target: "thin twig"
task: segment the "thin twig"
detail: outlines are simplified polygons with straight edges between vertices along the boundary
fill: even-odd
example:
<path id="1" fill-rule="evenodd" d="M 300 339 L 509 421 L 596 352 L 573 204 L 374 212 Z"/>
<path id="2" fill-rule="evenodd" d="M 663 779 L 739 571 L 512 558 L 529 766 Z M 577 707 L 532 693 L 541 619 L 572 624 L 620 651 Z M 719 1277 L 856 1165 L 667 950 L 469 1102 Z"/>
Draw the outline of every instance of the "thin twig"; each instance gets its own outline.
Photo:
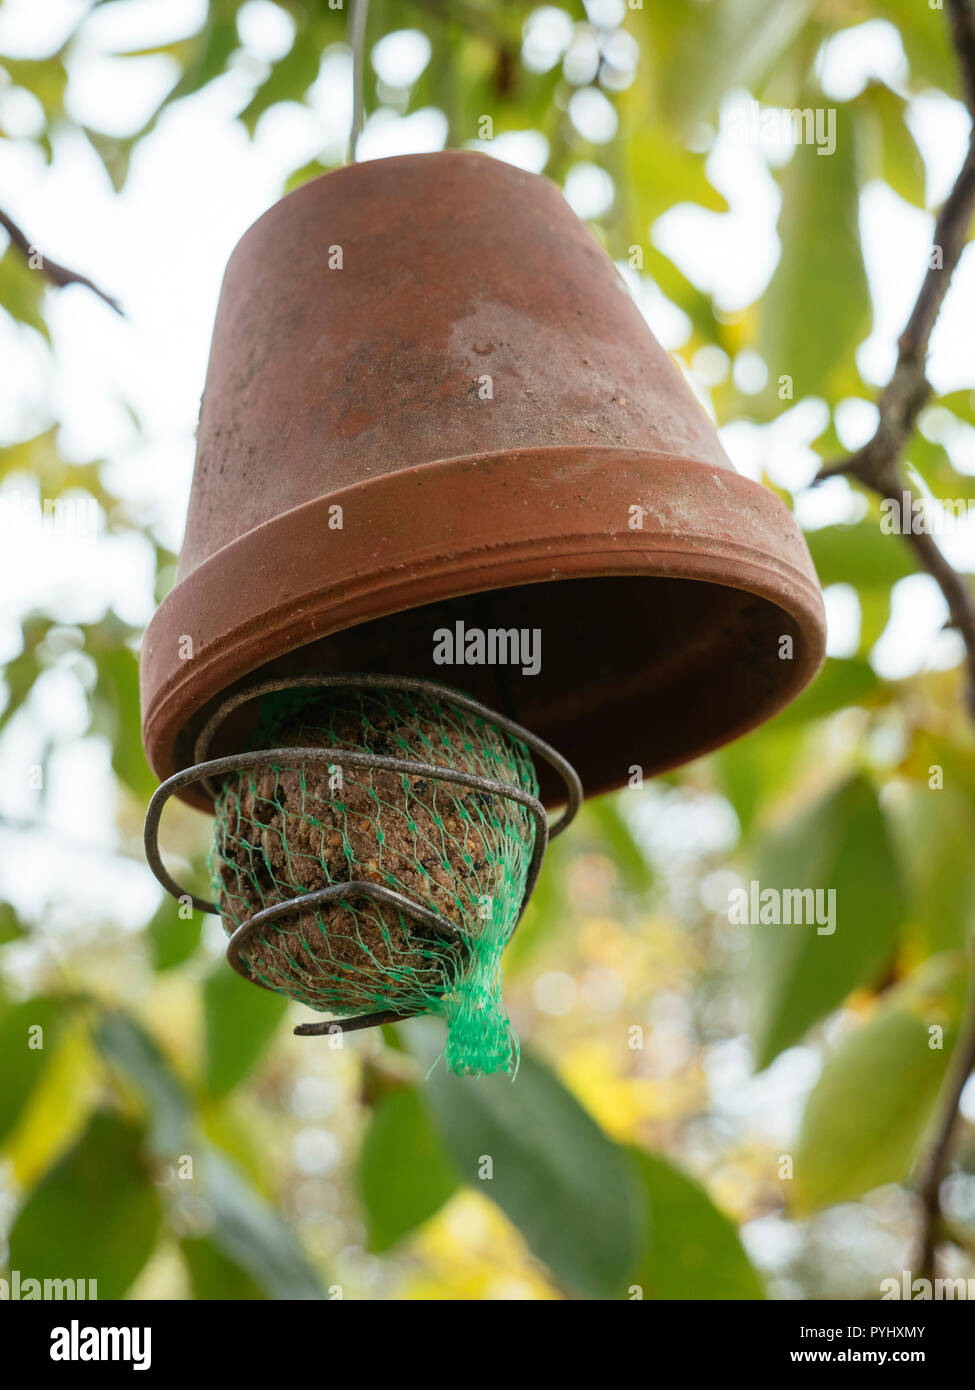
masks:
<path id="1" fill-rule="evenodd" d="M 104 291 L 90 279 L 61 265 L 38 252 L 18 225 L 4 212 L 0 209 L 0 224 L 7 232 L 14 247 L 20 252 L 31 267 L 39 269 L 49 283 L 60 289 L 71 284 L 78 284 L 90 290 L 105 302 L 120 315 L 124 317 L 124 313 L 118 301 Z"/>
<path id="2" fill-rule="evenodd" d="M 975 207 L 975 0 L 947 0 L 948 22 L 959 65 L 963 96 L 972 121 L 969 145 L 956 181 L 936 220 L 932 254 L 918 297 L 898 344 L 898 355 L 892 378 L 878 400 L 879 421 L 871 441 L 850 456 L 822 466 L 815 482 L 841 475 L 851 477 L 876 494 L 902 503 L 903 534 L 923 568 L 936 580 L 948 604 L 950 624 L 960 633 L 966 648 L 967 685 L 966 706 L 975 721 L 975 597 L 967 580 L 950 565 L 925 525 L 913 526 L 915 500 L 905 482 L 900 459 L 932 390 L 925 371 L 930 338 L 966 242 Z M 973 968 L 969 999 L 950 1067 L 942 1111 L 918 1184 L 923 1210 L 919 1263 L 923 1275 L 933 1273 L 937 1241 L 943 1228 L 939 1197 L 957 1120 L 960 1097 L 975 1066 L 975 972 Z"/>
<path id="3" fill-rule="evenodd" d="M 879 420 L 873 437 L 862 448 L 844 458 L 824 464 L 814 482 L 844 474 L 880 496 L 901 502 L 902 532 L 921 565 L 938 583 L 949 608 L 949 624 L 959 632 L 966 646 L 967 687 L 966 705 L 975 720 L 975 597 L 967 580 L 950 565 L 924 523 L 914 526 L 915 500 L 900 468 L 902 454 L 915 429 L 921 411 L 933 392 L 926 375 L 926 360 L 931 335 L 967 240 L 969 227 L 975 211 L 975 0 L 946 0 L 951 33 L 957 51 L 964 94 L 973 123 L 967 152 L 953 187 L 937 218 L 929 266 L 913 309 L 899 340 L 896 367 L 878 402 Z"/>
<path id="4" fill-rule="evenodd" d="M 942 1113 L 931 1148 L 926 1158 L 918 1184 L 924 1214 L 917 1264 L 919 1275 L 929 1278 L 933 1275 L 937 1240 L 943 1224 L 940 1206 L 940 1193 L 961 1098 L 970 1075 L 975 1068 L 975 968 L 970 977 L 968 998 L 959 1033 L 959 1041 L 950 1062 Z"/>

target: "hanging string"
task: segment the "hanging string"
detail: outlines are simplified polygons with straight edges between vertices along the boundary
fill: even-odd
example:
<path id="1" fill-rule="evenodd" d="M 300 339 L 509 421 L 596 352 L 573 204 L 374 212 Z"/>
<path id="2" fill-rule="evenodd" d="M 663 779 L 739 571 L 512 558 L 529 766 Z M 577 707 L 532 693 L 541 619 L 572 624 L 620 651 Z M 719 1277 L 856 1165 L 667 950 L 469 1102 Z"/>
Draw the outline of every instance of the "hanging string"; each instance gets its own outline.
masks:
<path id="1" fill-rule="evenodd" d="M 364 66 L 365 44 L 368 9 L 368 0 L 350 0 L 350 10 L 348 24 L 349 43 L 353 56 L 353 112 L 349 146 L 349 162 L 354 163 L 357 159 L 357 148 L 364 124 Z"/>

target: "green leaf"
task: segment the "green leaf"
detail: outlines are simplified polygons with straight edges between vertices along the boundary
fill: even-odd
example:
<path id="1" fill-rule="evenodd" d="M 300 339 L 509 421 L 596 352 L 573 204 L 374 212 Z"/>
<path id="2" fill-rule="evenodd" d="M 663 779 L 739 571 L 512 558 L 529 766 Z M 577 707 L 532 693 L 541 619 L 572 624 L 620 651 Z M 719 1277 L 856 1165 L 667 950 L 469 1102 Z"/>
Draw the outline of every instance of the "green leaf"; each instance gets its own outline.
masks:
<path id="1" fill-rule="evenodd" d="M 755 865 L 759 891 L 816 890 L 835 893 L 833 924 L 800 924 L 751 924 L 753 978 L 757 994 L 754 1032 L 757 1068 L 763 1069 L 784 1049 L 798 1042 L 812 1025 L 841 1004 L 851 990 L 874 980 L 893 953 L 905 912 L 900 869 L 873 785 L 857 776 L 796 816 L 785 828 L 768 837 Z"/>
<path id="2" fill-rule="evenodd" d="M 42 270 L 38 268 L 31 268 L 20 252 L 10 244 L 0 260 L 0 305 L 13 319 L 35 329 L 50 343 L 50 335 L 43 311 L 43 304 L 47 283 Z"/>
<path id="3" fill-rule="evenodd" d="M 899 536 L 885 534 L 880 528 L 879 520 L 864 520 L 853 525 L 829 526 L 804 534 L 823 588 L 835 583 L 847 583 L 859 588 L 889 588 L 900 579 L 916 572 L 917 567 L 910 549 Z"/>
<path id="4" fill-rule="evenodd" d="M 891 612 L 891 591 L 876 587 L 861 587 L 856 592 L 860 613 L 860 622 L 858 652 L 862 655 L 870 652 L 888 626 Z"/>
<path id="5" fill-rule="evenodd" d="M 929 786 L 933 776 L 942 782 L 945 789 L 950 788 L 967 798 L 969 805 L 975 807 L 975 748 L 967 741 L 952 738 L 949 725 L 943 733 L 921 728 L 915 730 L 910 759 L 906 771 Z"/>
<path id="6" fill-rule="evenodd" d="M 645 247 L 645 271 L 664 295 L 688 315 L 699 334 L 708 342 L 714 341 L 720 337 L 720 326 L 716 320 L 710 296 L 696 287 L 673 262 L 654 245 Z"/>
<path id="7" fill-rule="evenodd" d="M 204 1008 L 206 1028 L 205 1090 L 212 1097 L 223 1096 L 247 1076 L 275 1034 L 288 1005 L 288 999 L 245 981 L 222 962 L 204 983 Z"/>
<path id="8" fill-rule="evenodd" d="M 782 0 L 771 6 L 764 0 L 714 0 L 709 4 L 690 7 L 694 20 L 679 37 L 674 57 L 662 77 L 666 85 L 669 108 L 686 127 L 696 121 L 716 117 L 722 96 L 733 87 L 753 87 L 763 80 L 782 58 L 790 53 L 813 8 L 813 0 Z"/>
<path id="9" fill-rule="evenodd" d="M 60 1026 L 63 1004 L 55 999 L 38 997 L 19 1004 L 9 1004 L 0 999 L 0 1060 L 2 1064 L 2 1084 L 0 1088 L 0 1144 L 16 1124 L 51 1055 Z"/>
<path id="10" fill-rule="evenodd" d="M 922 434 L 916 433 L 905 450 L 905 461 L 910 465 L 909 472 L 916 471 L 920 479 L 920 486 L 912 477 L 913 491 L 922 498 L 924 494 L 924 485 L 936 499 L 946 503 L 954 514 L 963 517 L 969 512 L 971 503 L 975 497 L 975 475 L 961 472 L 955 468 L 948 450 L 941 444 L 925 438 Z M 975 560 L 963 567 L 969 569 L 975 568 Z M 950 506 L 954 503 L 962 506 Z"/>
<path id="11" fill-rule="evenodd" d="M 566 910 L 564 875 L 572 856 L 571 836 L 567 834 L 550 842 L 538 881 L 521 920 L 504 953 L 503 968 L 506 979 L 523 969 L 535 951 L 563 921 Z"/>
<path id="12" fill-rule="evenodd" d="M 858 658 L 850 659 L 829 658 L 814 682 L 803 691 L 776 719 L 776 725 L 783 728 L 799 723 L 807 723 L 853 705 L 864 705 L 882 688 L 881 682 L 867 661 Z"/>
<path id="13" fill-rule="evenodd" d="M 626 887 L 636 893 L 646 895 L 654 884 L 653 870 L 622 810 L 620 798 L 625 792 L 616 795 L 597 797 L 586 804 L 586 818 L 595 826 L 621 876 Z"/>
<path id="14" fill-rule="evenodd" d="M 252 136 L 261 115 L 277 103 L 284 101 L 300 101 L 318 76 L 321 59 L 320 50 L 299 33 L 292 47 L 286 55 L 272 65 L 270 74 L 238 117 Z"/>
<path id="15" fill-rule="evenodd" d="M 194 910 L 186 912 L 181 904 L 166 893 L 156 912 L 146 928 L 154 969 L 161 973 L 182 964 L 194 955 L 199 946 L 202 933 L 202 914 Z"/>
<path id="16" fill-rule="evenodd" d="M 64 112 L 64 98 L 67 85 L 67 73 L 63 63 L 58 56 L 41 59 L 17 59 L 4 55 L 0 60 L 0 65 L 9 75 L 11 83 L 32 93 L 43 107 L 46 119 L 49 124 Z"/>
<path id="17" fill-rule="evenodd" d="M 227 1257 L 210 1237 L 185 1238 L 179 1245 L 187 1265 L 193 1298 L 197 1300 L 246 1301 L 264 1300 L 266 1296 L 258 1282 L 234 1261 Z"/>
<path id="18" fill-rule="evenodd" d="M 858 226 L 859 198 L 853 125 L 848 107 L 836 107 L 836 149 L 826 156 L 816 144 L 799 144 L 782 179 L 782 208 L 778 229 L 781 245 L 780 260 L 759 306 L 759 350 L 770 370 L 765 400 L 769 405 L 778 404 L 779 377 L 790 376 L 795 400 L 814 394 L 831 398 L 830 380 L 851 367 L 854 347 L 870 332 L 870 301 Z"/>
<path id="19" fill-rule="evenodd" d="M 120 192 L 128 175 L 134 144 L 133 139 L 111 136 L 87 127 L 81 127 L 99 158 L 109 177 L 115 192 Z"/>
<path id="20" fill-rule="evenodd" d="M 673 1164 L 660 1156 L 637 1150 L 630 1150 L 647 1205 L 646 1244 L 630 1283 L 641 1287 L 643 1299 L 668 1300 L 756 1300 L 765 1297 L 761 1281 L 744 1252 L 736 1225 L 715 1207 L 705 1190 Z"/>
<path id="21" fill-rule="evenodd" d="M 511 0 L 503 5 L 453 0 L 447 5 L 421 0 L 390 3 L 370 3 L 368 51 L 381 36 L 407 26 L 425 31 L 431 42 L 433 57 L 408 93 L 408 112 L 424 106 L 439 106 L 448 119 L 448 147 L 478 137 L 478 118 L 490 112 L 494 133 L 535 128 L 551 135 L 547 126 L 562 119 L 564 108 L 555 98 L 560 87 L 564 89 L 560 62 L 541 74 L 529 71 L 518 60 L 524 18 L 535 5 L 528 0 Z M 376 73 L 370 63 L 366 65 L 366 111 L 375 110 L 379 102 Z M 572 0 L 571 9 L 581 10 L 578 0 Z M 450 62 L 441 61 L 441 56 L 449 51 Z"/>
<path id="22" fill-rule="evenodd" d="M 720 788 L 735 810 L 743 836 L 748 834 L 767 802 L 773 800 L 789 786 L 801 746 L 802 734 L 801 725 L 780 726 L 778 718 L 725 746 L 712 756 Z"/>
<path id="23" fill-rule="evenodd" d="M 328 167 L 316 158 L 306 164 L 294 170 L 285 181 L 284 192 L 290 192 L 307 182 L 328 172 Z"/>
<path id="24" fill-rule="evenodd" d="M 78 1144 L 43 1178 L 20 1213 L 10 1234 L 10 1266 L 22 1271 L 22 1277 L 96 1279 L 99 1299 L 122 1299 L 154 1250 L 161 1220 L 160 1202 L 142 1152 L 142 1130 L 115 1114 L 96 1113 Z"/>
<path id="25" fill-rule="evenodd" d="M 54 426 L 38 434 L 3 446 L 0 450 L 0 479 L 19 472 L 34 474 L 45 480 L 41 491 L 46 491 L 46 480 L 53 473 L 58 473 L 63 467 L 57 444 L 58 428 Z"/>
<path id="26" fill-rule="evenodd" d="M 898 29 L 909 62 L 912 88 L 916 90 L 934 86 L 953 96 L 958 91 L 958 63 L 952 47 L 950 32 L 943 4 L 936 9 L 931 3 L 919 4 L 914 0 L 877 0 L 873 8 L 876 15 L 889 20 Z"/>
<path id="27" fill-rule="evenodd" d="M 0 946 L 25 936 L 26 931 L 20 922 L 16 911 L 12 905 L 4 901 L 0 901 Z"/>
<path id="28" fill-rule="evenodd" d="M 633 214 L 640 232 L 641 242 L 649 237 L 649 229 L 660 215 L 676 204 L 693 203 L 717 212 L 728 211 L 727 200 L 710 184 L 705 171 L 705 156 L 688 151 L 664 128 L 649 130 L 642 128 L 625 140 L 623 153 L 625 160 L 623 175 L 626 187 L 620 192 L 634 203 Z"/>
<path id="29" fill-rule="evenodd" d="M 200 90 L 223 72 L 230 57 L 240 46 L 236 23 L 236 0 L 211 0 L 207 22 L 196 39 L 192 58 L 185 66 L 182 77 L 167 97 L 164 106 Z"/>
<path id="30" fill-rule="evenodd" d="M 637 1251 L 635 1234 L 643 1222 L 641 1197 L 624 1151 L 612 1142 L 550 1071 L 529 1054 L 523 1053 L 517 1079 L 502 1076 L 455 1078 L 439 1064 L 427 1083 L 427 1097 L 437 1126 L 455 1162 L 460 1178 L 496 1202 L 521 1232 L 534 1254 L 549 1267 L 556 1281 L 583 1298 L 622 1298 Z M 430 1030 L 413 1025 L 410 1038 L 420 1036 L 428 1056 L 435 1055 L 437 1044 L 430 1045 Z M 491 1178 L 481 1177 L 490 1159 Z"/>
<path id="31" fill-rule="evenodd" d="M 325 1297 L 321 1283 L 286 1224 L 241 1176 L 236 1167 L 210 1146 L 201 1155 L 199 1171 L 206 1200 L 212 1212 L 214 1225 L 210 1233 L 211 1241 L 224 1258 L 241 1270 L 271 1298 L 283 1300 L 319 1300 Z"/>
<path id="32" fill-rule="evenodd" d="M 975 930 L 975 809 L 969 797 L 956 787 L 948 786 L 935 790 L 917 783 L 904 787 L 899 797 L 892 799 L 891 822 L 912 887 L 911 934 L 927 955 L 967 945 Z"/>
<path id="33" fill-rule="evenodd" d="M 400 1085 L 381 1096 L 373 1111 L 358 1161 L 358 1179 L 369 1230 L 369 1249 L 385 1252 L 435 1214 L 458 1188 L 457 1175 L 416 1089 Z"/>
<path id="34" fill-rule="evenodd" d="M 795 1185 L 792 1207 L 801 1216 L 822 1207 L 858 1198 L 878 1185 L 906 1180 L 922 1147 L 958 1028 L 964 997 L 964 957 L 958 952 L 930 960 L 922 972 L 890 993 L 887 1003 L 869 1020 L 847 1036 L 828 1056 L 820 1078 L 808 1099 L 801 1124 L 794 1169 Z M 933 1026 L 943 1029 L 942 1048 L 931 1047 Z"/>
<path id="35" fill-rule="evenodd" d="M 182 1246 L 196 1297 L 310 1299 L 323 1297 L 321 1286 L 289 1227 L 254 1189 L 237 1166 L 196 1132 L 187 1093 L 160 1050 L 134 1019 L 117 1011 L 107 1012 L 95 1038 L 102 1053 L 134 1084 L 150 1118 L 151 1128 L 146 1147 L 157 1155 L 172 1156 L 182 1151 L 194 1159 L 192 1179 L 178 1178 L 177 1183 L 192 1182 L 194 1193 L 207 1206 L 214 1224 L 205 1239 L 185 1241 Z"/>
<path id="36" fill-rule="evenodd" d="M 149 1129 L 148 1146 L 155 1154 L 172 1155 L 180 1152 L 188 1145 L 190 1133 L 190 1104 L 185 1090 L 156 1044 L 133 1018 L 119 1010 L 105 1010 L 95 1034 L 96 1045 L 106 1060 L 121 1071 L 135 1087 L 146 1108 Z"/>
<path id="37" fill-rule="evenodd" d="M 968 389 L 962 389 L 934 398 L 931 402 L 931 406 L 942 406 L 950 411 L 967 424 L 975 426 L 975 391 Z"/>
<path id="38" fill-rule="evenodd" d="M 865 150 L 865 162 L 869 176 L 883 178 L 898 195 L 915 207 L 926 207 L 926 171 L 922 155 L 906 122 L 907 102 L 882 83 L 870 82 L 853 104 L 862 120 L 863 145 Z"/>
<path id="39" fill-rule="evenodd" d="M 94 709 L 94 726 L 109 738 L 112 748 L 112 766 L 119 778 L 133 793 L 140 802 L 147 801 L 157 786 L 157 780 L 146 761 L 141 736 L 138 658 L 126 645 L 114 645 L 99 652 L 96 657 L 97 680 L 93 697 Z"/>
<path id="40" fill-rule="evenodd" d="M 92 697 L 92 732 L 105 735 L 111 745 L 111 765 L 118 777 L 141 802 L 147 802 L 156 789 L 157 781 L 142 749 L 142 729 L 139 722 L 139 657 L 108 631 L 99 635 L 90 650 L 95 658 L 97 677 Z"/>

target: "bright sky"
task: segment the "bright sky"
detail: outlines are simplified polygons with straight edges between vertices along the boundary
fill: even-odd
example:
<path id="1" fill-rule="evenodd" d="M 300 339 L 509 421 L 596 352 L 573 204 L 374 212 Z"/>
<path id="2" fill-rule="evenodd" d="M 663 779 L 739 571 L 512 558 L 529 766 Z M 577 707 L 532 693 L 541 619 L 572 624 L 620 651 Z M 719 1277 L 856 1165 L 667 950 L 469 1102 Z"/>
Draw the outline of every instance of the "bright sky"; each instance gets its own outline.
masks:
<path id="1" fill-rule="evenodd" d="M 60 135 L 49 167 L 25 140 L 0 141 L 0 202 L 45 254 L 89 275 L 125 305 L 124 321 L 83 289 L 48 293 L 54 355 L 31 333 L 0 324 L 0 441 L 25 439 L 60 418 L 62 451 L 72 459 L 108 458 L 108 483 L 154 520 L 166 544 L 178 549 L 192 469 L 193 438 L 218 288 L 229 252 L 250 223 L 279 196 L 285 176 L 314 157 L 341 158 L 351 115 L 350 62 L 342 47 L 328 52 L 307 103 L 277 106 L 261 119 L 253 142 L 233 119 L 272 60 L 290 45 L 291 21 L 267 0 L 251 0 L 240 17 L 248 57 L 201 93 L 170 108 L 138 150 L 124 192 L 116 196 L 96 155 L 82 138 Z M 55 611 L 65 623 L 97 619 L 109 603 L 129 622 L 143 624 L 152 612 L 150 553 L 142 539 L 99 535 L 53 539 L 23 520 L 31 480 L 18 478 L 0 511 L 5 566 L 0 601 L 0 661 L 17 653 L 20 616 L 34 605 Z M 726 310 L 740 309 L 761 293 L 776 264 L 779 193 L 765 161 L 787 158 L 788 150 L 754 148 L 729 139 L 726 128 L 714 142 L 708 174 L 731 203 L 727 215 L 684 206 L 669 211 L 654 229 L 657 243 Z M 203 23 L 204 0 L 118 0 L 93 12 L 70 70 L 68 108 L 78 122 L 120 136 L 139 129 L 174 79 L 174 64 L 165 56 L 112 57 L 179 38 Z M 875 314 L 875 328 L 859 354 L 868 381 L 882 384 L 925 265 L 934 221 L 877 183 L 864 192 L 861 215 Z M 110 847 L 115 837 L 108 749 L 96 738 L 66 748 L 53 759 L 45 813 L 53 824 L 84 840 Z M 41 809 L 22 769 L 40 760 L 45 728 L 84 729 L 83 700 L 69 675 L 49 675 L 0 747 L 3 812 L 32 819 Z M 766 428 L 739 421 L 722 432 L 735 466 L 795 490 L 810 479 L 818 463 L 808 446 L 825 424 L 825 405 L 807 400 Z M 959 660 L 956 638 L 940 632 L 946 609 L 931 580 L 917 576 L 897 586 L 892 622 L 873 654 L 879 671 L 893 677 Z M 833 40 L 822 58 L 825 90 L 839 100 L 854 94 L 874 75 L 897 87 L 905 69 L 899 38 L 890 25 L 875 20 Z M 975 254 L 969 246 L 932 344 L 930 375 L 938 391 L 975 387 L 971 329 L 975 289 Z M 931 203 L 944 197 L 962 157 L 969 123 L 959 104 L 934 95 L 913 101 L 909 120 L 927 162 Z M 83 0 L 6 0 L 0 12 L 0 53 L 41 58 L 55 50 L 88 6 Z M 46 902 L 56 881 L 71 882 L 75 909 L 84 913 L 84 893 L 59 841 L 55 871 L 47 837 L 18 836 L 18 863 L 0 876 L 0 893 Z M 445 135 L 442 113 L 428 108 L 402 119 L 387 111 L 370 117 L 360 147 L 360 158 L 440 148 Z M 372 51 L 378 73 L 390 85 L 410 81 L 431 58 L 429 42 L 416 32 L 385 37 Z M 558 11 L 538 11 L 526 34 L 526 60 L 539 69 L 560 60 L 572 31 Z M 840 480 L 797 498 L 797 513 L 807 527 L 856 516 L 857 501 L 845 482 Z M 630 280 L 657 337 L 678 355 L 689 334 L 687 319 L 650 285 Z M 566 196 L 581 215 L 598 215 L 613 190 L 602 170 L 579 164 L 570 175 Z M 827 594 L 831 652 L 844 655 L 855 642 L 858 613 L 852 593 L 839 586 Z M 577 126 L 596 142 L 613 138 L 616 114 L 601 94 L 579 92 L 570 109 Z M 132 864 L 119 882 L 118 905 L 123 919 L 139 924 L 156 891 L 147 872 Z M 545 140 L 535 131 L 484 145 L 494 155 L 537 170 L 545 161 Z M 838 421 L 843 444 L 853 448 L 871 433 L 874 407 L 863 401 L 846 403 Z M 34 99 L 17 92 L 0 95 L 4 126 L 27 136 L 37 127 Z M 683 364 L 702 397 L 731 365 L 713 350 Z M 952 424 L 946 440 L 958 469 L 975 473 L 975 430 Z M 975 566 L 975 520 L 943 541 L 956 564 Z M 91 875 L 91 914 L 105 910 L 105 889 L 101 874 Z M 597 0 L 601 18 L 613 24 L 625 13 L 619 0 Z M 619 34 L 620 69 L 633 62 L 632 41 Z M 581 75 L 588 60 L 584 42 L 571 56 Z M 77 824 L 78 787 L 84 785 L 86 816 Z M 745 380 L 754 367 L 746 357 L 733 365 Z M 125 404 L 134 406 L 144 429 L 137 432 Z"/>

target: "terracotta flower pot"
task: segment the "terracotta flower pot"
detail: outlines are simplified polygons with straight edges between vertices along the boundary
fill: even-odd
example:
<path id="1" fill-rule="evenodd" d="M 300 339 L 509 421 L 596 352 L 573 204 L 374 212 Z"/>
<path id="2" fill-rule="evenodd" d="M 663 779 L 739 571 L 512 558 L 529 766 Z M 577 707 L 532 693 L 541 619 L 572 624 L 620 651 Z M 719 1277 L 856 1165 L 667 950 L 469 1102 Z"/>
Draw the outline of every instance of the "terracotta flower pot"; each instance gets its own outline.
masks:
<path id="1" fill-rule="evenodd" d="M 820 591 L 806 546 L 789 512 L 772 493 L 734 473 L 709 420 L 648 328 L 611 261 L 551 182 L 480 154 L 452 151 L 351 165 L 309 183 L 276 204 L 246 233 L 231 257 L 220 298 L 199 427 L 197 460 L 178 581 L 149 626 L 142 653 L 143 730 L 150 761 L 161 778 L 192 762 L 192 741 L 218 698 L 255 673 L 374 671 L 436 678 L 464 690 L 548 739 L 577 766 L 588 794 L 622 784 L 636 764 L 648 776 L 727 741 L 776 712 L 813 676 L 823 656 L 824 622 Z M 510 628 L 527 635 L 515 663 L 486 639 Z M 230 720 L 213 755 L 243 747 L 245 731 Z M 556 796 L 561 784 L 539 767 L 543 798 Z M 199 785 L 183 794 L 202 807 L 210 803 Z"/>

